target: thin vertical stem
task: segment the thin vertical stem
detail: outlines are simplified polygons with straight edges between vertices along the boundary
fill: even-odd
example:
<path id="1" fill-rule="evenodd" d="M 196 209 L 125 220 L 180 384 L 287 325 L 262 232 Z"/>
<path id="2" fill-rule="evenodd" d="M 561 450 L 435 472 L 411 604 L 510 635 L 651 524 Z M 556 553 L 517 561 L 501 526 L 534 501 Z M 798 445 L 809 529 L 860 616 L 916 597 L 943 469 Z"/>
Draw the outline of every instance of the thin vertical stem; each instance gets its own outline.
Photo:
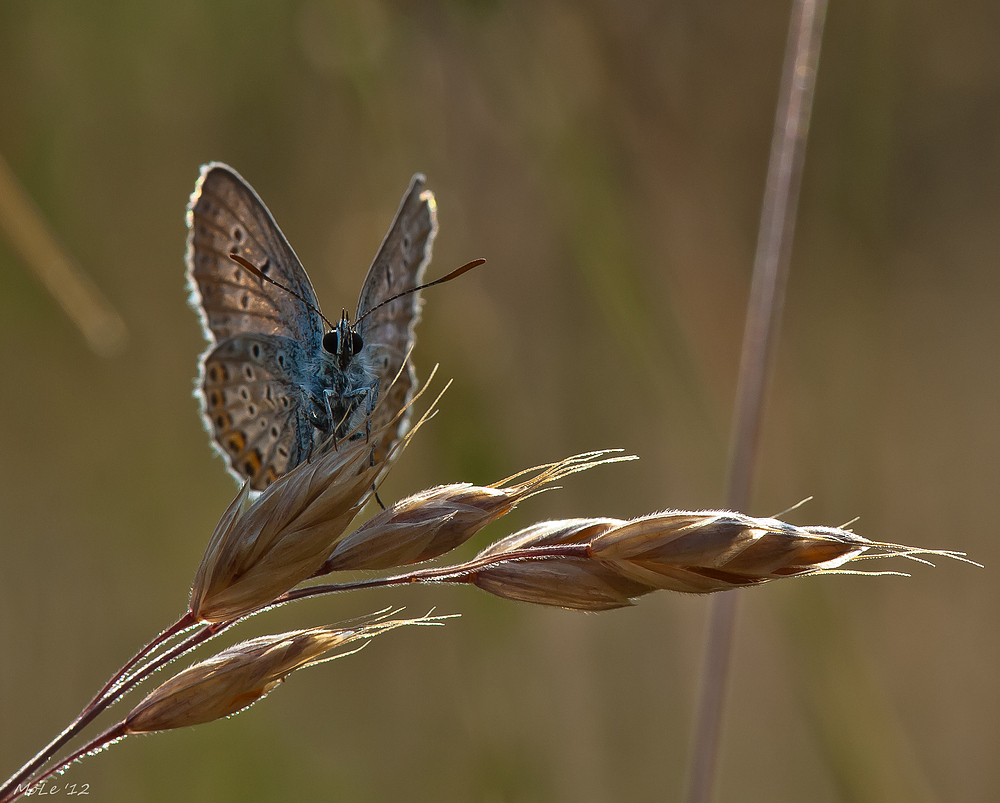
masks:
<path id="1" fill-rule="evenodd" d="M 775 125 L 772 141 L 742 349 L 728 465 L 726 506 L 735 510 L 744 510 L 749 502 L 757 454 L 763 397 L 771 373 L 785 294 L 795 220 L 827 0 L 795 0 L 792 10 Z M 711 799 L 715 777 L 737 609 L 737 596 L 732 591 L 714 596 L 710 608 L 709 626 L 685 797 L 687 803 L 707 803 Z"/>

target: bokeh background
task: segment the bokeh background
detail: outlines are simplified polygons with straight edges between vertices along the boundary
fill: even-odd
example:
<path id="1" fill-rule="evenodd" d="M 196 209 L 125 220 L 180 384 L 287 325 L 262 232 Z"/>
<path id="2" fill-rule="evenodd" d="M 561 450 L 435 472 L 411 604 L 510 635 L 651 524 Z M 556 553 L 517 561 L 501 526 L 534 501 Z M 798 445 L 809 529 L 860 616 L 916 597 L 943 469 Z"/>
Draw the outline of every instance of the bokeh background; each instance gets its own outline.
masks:
<path id="1" fill-rule="evenodd" d="M 482 255 L 489 266 L 428 293 L 414 358 L 422 377 L 436 361 L 456 383 L 383 488 L 389 499 L 444 481 L 491 482 L 525 467 L 594 448 L 622 446 L 642 461 L 576 476 L 480 535 L 458 558 L 535 519 L 719 506 L 729 421 L 788 13 L 786 2 L 396 2 L 63 2 L 38 0 L 0 4 L 0 152 L 66 249 L 104 291 L 129 326 L 128 348 L 109 360 L 93 354 L 6 237 L 0 243 L 0 775 L 6 776 L 66 724 L 116 667 L 184 609 L 189 584 L 213 526 L 237 489 L 209 448 L 191 391 L 203 338 L 183 284 L 184 209 L 202 163 L 216 158 L 234 165 L 259 191 L 308 269 L 329 315 L 354 306 L 363 276 L 412 173 L 423 170 L 438 198 L 440 227 L 429 277 Z M 859 515 L 858 532 L 883 541 L 965 550 L 989 567 L 901 565 L 913 578 L 828 577 L 776 583 L 743 594 L 718 793 L 724 801 L 986 801 L 1000 799 L 997 587 L 1000 466 L 1000 135 L 1000 17 L 993 2 L 833 0 L 829 9 L 780 351 L 765 422 L 752 514 L 769 515 L 813 494 L 791 521 L 835 525 Z M 355 656 L 298 674 L 266 701 L 231 721 L 126 742 L 75 767 L 64 781 L 90 784 L 90 800 L 673 801 L 681 791 L 709 599 L 659 593 L 621 611 L 592 616 L 504 602 L 471 588 L 414 588 L 313 601 L 251 620 L 233 638 L 345 619 L 391 605 L 463 615 L 443 628 L 393 632 Z"/>

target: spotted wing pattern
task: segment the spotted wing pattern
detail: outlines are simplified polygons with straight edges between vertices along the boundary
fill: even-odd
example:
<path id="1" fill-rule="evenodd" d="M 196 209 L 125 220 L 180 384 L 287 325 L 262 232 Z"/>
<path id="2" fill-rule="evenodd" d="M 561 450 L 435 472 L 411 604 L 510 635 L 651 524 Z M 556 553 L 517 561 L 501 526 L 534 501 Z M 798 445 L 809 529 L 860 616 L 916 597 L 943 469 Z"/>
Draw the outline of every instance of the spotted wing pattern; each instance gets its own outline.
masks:
<path id="1" fill-rule="evenodd" d="M 245 180 L 233 169 L 218 162 L 203 167 L 188 208 L 187 274 L 193 306 L 198 310 L 210 348 L 201 357 L 197 394 L 205 424 L 231 473 L 240 481 L 249 479 L 254 490 L 261 490 L 296 465 L 308 452 L 314 429 L 304 413 L 301 367 L 307 363 L 306 352 L 319 350 L 324 329 L 315 293 L 307 274 L 265 205 Z M 229 257 L 233 251 L 293 293 L 263 282 Z"/>
<path id="2" fill-rule="evenodd" d="M 192 293 L 192 303 L 199 312 L 208 338 L 213 345 L 237 333 L 250 332 L 282 335 L 293 338 L 308 348 L 318 348 L 324 331 L 314 290 L 307 274 L 268 210 L 249 184 L 233 169 L 220 163 L 212 163 L 203 167 L 188 209 L 187 275 Z M 292 289 L 292 294 L 263 283 L 229 257 L 234 251 L 269 277 Z"/>
<path id="3" fill-rule="evenodd" d="M 280 336 L 246 334 L 229 337 L 204 356 L 202 389 L 206 424 L 234 473 L 249 479 L 254 490 L 261 490 L 299 463 L 309 453 L 313 430 L 301 403 L 303 393 L 287 368 L 301 359 L 301 349 L 295 341 Z"/>
<path id="4" fill-rule="evenodd" d="M 367 275 L 359 300 L 356 318 L 366 351 L 379 379 L 379 399 L 372 421 L 373 431 L 390 421 L 410 400 L 417 379 L 410 364 L 401 371 L 404 359 L 414 342 L 414 328 L 419 319 L 422 302 L 419 291 L 404 296 L 375 309 L 381 302 L 414 288 L 422 282 L 425 269 L 430 260 L 433 240 L 437 230 L 435 199 L 432 192 L 426 189 L 424 175 L 415 174 Z M 382 459 L 396 438 L 405 432 L 408 425 L 408 415 L 402 418 L 389 437 L 376 444 L 375 458 Z"/>

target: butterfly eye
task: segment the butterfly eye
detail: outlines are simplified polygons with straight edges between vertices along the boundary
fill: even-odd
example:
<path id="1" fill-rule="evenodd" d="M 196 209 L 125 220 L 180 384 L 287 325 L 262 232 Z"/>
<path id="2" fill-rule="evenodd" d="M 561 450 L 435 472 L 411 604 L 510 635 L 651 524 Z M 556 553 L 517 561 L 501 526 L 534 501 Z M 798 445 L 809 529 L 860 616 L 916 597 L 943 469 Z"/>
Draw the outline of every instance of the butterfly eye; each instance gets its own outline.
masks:
<path id="1" fill-rule="evenodd" d="M 356 332 L 352 332 L 352 346 L 353 354 L 357 354 L 363 349 L 364 343 L 361 335 Z"/>
<path id="2" fill-rule="evenodd" d="M 337 354 L 339 342 L 338 331 L 334 329 L 325 334 L 322 341 L 322 345 L 325 351 L 331 354 Z"/>

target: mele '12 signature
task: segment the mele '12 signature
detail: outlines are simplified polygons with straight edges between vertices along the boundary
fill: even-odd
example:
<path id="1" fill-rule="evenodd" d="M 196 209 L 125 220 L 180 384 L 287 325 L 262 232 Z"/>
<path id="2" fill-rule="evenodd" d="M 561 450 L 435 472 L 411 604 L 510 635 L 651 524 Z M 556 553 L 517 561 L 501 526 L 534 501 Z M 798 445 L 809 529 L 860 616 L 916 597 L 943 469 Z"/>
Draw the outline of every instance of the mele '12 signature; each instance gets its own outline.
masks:
<path id="1" fill-rule="evenodd" d="M 22 794 L 26 797 L 36 795 L 40 796 L 45 795 L 52 795 L 63 794 L 68 796 L 77 795 L 89 795 L 90 783 L 75 784 L 77 783 L 61 785 L 55 784 L 48 784 L 48 782 L 42 782 L 29 789 L 23 785 L 19 785 L 17 789 L 17 794 Z"/>

